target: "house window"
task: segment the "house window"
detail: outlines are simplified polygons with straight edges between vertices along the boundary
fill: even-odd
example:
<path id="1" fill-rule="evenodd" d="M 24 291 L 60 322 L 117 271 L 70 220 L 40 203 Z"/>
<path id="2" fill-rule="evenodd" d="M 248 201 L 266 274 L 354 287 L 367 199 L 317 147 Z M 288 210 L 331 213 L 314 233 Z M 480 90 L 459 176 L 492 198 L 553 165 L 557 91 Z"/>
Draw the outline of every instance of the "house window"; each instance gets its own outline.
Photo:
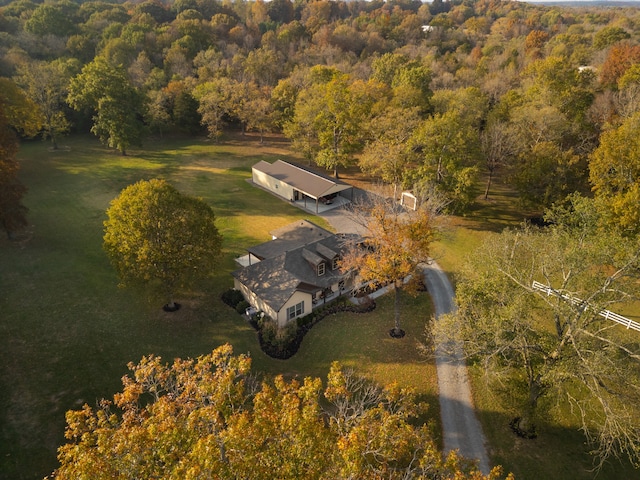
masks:
<path id="1" fill-rule="evenodd" d="M 332 261 L 332 270 L 337 270 L 339 267 L 339 259 L 338 257 L 334 257 Z"/>
<path id="2" fill-rule="evenodd" d="M 287 308 L 287 319 L 292 319 L 303 314 L 304 312 L 304 302 L 301 302 L 293 306 Z"/>
<path id="3" fill-rule="evenodd" d="M 325 273 L 325 262 L 318 264 L 317 269 L 317 275 L 319 276 L 323 276 Z"/>

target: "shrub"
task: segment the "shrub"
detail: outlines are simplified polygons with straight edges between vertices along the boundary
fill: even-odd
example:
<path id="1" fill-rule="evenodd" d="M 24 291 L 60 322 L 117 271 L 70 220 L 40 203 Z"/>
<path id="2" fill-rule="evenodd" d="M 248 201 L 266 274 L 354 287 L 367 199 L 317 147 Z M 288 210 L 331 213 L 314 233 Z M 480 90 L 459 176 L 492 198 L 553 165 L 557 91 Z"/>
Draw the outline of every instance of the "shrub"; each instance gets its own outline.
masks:
<path id="1" fill-rule="evenodd" d="M 316 324 L 326 316 L 340 312 L 366 313 L 372 311 L 376 306 L 375 301 L 368 296 L 357 305 L 349 302 L 346 298 L 342 297 L 333 302 L 315 310 L 280 329 L 274 321 L 267 317 L 257 322 L 259 342 L 264 353 L 273 358 L 287 359 L 293 356 L 298 350 L 306 333 Z"/>
<path id="2" fill-rule="evenodd" d="M 235 309 L 241 301 L 245 301 L 243 294 L 238 290 L 232 288 L 223 292 L 221 297 L 223 302 L 231 307 Z"/>
<path id="3" fill-rule="evenodd" d="M 262 327 L 259 332 L 259 338 L 262 350 L 268 355 L 273 358 L 284 359 L 288 359 L 296 353 L 300 345 L 299 330 L 296 323 L 291 323 L 283 328 L 278 328 L 278 325 L 272 321 L 264 321 Z"/>
<path id="4" fill-rule="evenodd" d="M 243 298 L 235 307 L 236 311 L 240 314 L 244 314 L 246 310 L 246 309 L 250 307 L 250 304 L 246 301 Z"/>

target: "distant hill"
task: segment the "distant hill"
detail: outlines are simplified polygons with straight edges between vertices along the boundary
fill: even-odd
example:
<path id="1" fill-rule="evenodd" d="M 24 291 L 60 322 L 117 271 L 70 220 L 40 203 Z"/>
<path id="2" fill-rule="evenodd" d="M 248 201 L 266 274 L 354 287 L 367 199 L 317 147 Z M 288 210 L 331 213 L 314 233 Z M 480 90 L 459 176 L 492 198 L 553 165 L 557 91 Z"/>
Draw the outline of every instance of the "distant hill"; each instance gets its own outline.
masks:
<path id="1" fill-rule="evenodd" d="M 563 1 L 545 0 L 529 0 L 523 3 L 528 3 L 550 5 L 555 5 L 565 7 L 591 7 L 595 6 L 608 7 L 640 7 L 640 0 L 629 0 L 625 1 L 611 0 L 612 1 L 604 0 L 567 0 Z"/>

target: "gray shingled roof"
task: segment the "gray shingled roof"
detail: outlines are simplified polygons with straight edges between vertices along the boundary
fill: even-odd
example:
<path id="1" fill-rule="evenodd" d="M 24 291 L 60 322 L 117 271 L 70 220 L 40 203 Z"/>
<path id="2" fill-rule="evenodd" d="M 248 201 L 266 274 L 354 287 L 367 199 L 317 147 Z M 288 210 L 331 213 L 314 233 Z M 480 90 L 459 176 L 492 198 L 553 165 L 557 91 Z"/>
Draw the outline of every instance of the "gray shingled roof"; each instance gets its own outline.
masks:
<path id="1" fill-rule="evenodd" d="M 316 241 L 320 239 L 332 237 L 334 234 L 307 220 L 301 220 L 275 230 L 269 233 L 276 239 L 249 248 L 248 252 L 260 259 L 271 258 L 296 248 Z"/>
<path id="2" fill-rule="evenodd" d="M 323 276 L 318 276 L 316 266 L 306 259 L 305 255 L 318 260 L 322 254 L 332 252 L 338 255 L 344 247 L 344 236 L 331 235 L 311 243 L 300 245 L 293 249 L 265 259 L 258 263 L 240 269 L 233 272 L 233 276 L 276 311 L 280 311 L 289 298 L 298 290 L 309 292 L 320 291 L 333 285 L 342 279 L 342 273 L 338 270 L 332 270 L 330 260 Z M 306 249 L 307 253 L 303 253 Z"/>
<path id="3" fill-rule="evenodd" d="M 261 161 L 254 165 L 252 168 L 262 172 L 287 184 L 313 198 L 318 198 L 336 193 L 352 188 L 352 186 L 340 181 L 318 173 L 312 172 L 301 167 L 281 160 L 276 160 L 272 165 L 265 161 Z"/>

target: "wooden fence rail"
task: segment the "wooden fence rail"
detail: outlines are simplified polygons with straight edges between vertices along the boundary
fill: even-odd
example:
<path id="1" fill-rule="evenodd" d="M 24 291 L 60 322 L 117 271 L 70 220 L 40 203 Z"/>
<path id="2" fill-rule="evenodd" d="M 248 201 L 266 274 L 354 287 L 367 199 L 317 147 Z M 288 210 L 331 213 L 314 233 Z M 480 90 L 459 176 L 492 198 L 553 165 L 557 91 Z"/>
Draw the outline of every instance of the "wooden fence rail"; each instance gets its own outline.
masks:
<path id="1" fill-rule="evenodd" d="M 615 313 L 608 310 L 602 310 L 597 313 L 605 319 L 613 321 L 624 326 L 628 329 L 632 329 L 640 332 L 640 323 L 637 322 Z M 560 297 L 568 301 L 574 305 L 580 305 L 584 304 L 584 301 L 559 292 L 547 285 L 534 281 L 531 287 L 535 290 L 545 292 L 548 296 L 553 295 Z"/>

